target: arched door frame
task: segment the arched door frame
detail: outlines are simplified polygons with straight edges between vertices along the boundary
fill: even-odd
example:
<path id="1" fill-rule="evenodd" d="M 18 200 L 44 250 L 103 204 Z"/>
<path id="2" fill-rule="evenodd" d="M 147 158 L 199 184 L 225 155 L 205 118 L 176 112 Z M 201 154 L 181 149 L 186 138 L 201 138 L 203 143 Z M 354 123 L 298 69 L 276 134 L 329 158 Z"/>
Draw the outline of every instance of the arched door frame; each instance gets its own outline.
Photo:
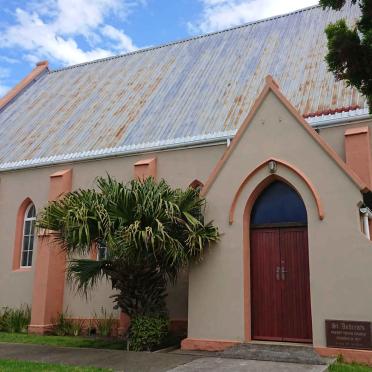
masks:
<path id="1" fill-rule="evenodd" d="M 257 199 L 264 190 L 274 181 L 280 181 L 285 183 L 295 190 L 302 200 L 301 195 L 293 184 L 286 179 L 276 174 L 271 174 L 262 180 L 254 189 L 248 199 L 244 210 L 243 219 L 243 278 L 244 284 L 243 288 L 244 300 L 244 327 L 245 341 L 249 343 L 252 339 L 251 318 L 251 283 L 250 248 L 250 227 L 251 213 L 254 205 Z"/>
<path id="2" fill-rule="evenodd" d="M 320 220 L 324 220 L 324 207 L 318 192 L 312 183 L 304 173 L 296 167 L 289 163 L 285 161 L 275 158 L 269 158 L 260 164 L 252 171 L 247 175 L 240 185 L 235 194 L 232 202 L 230 207 L 229 216 L 229 223 L 233 225 L 235 211 L 239 198 L 242 192 L 245 187 L 255 174 L 266 166 L 272 161 L 289 170 L 300 178 L 305 183 L 307 187 L 310 191 L 312 195 L 318 211 L 318 215 Z M 283 182 L 285 182 L 289 185 L 296 190 L 296 188 L 287 181 L 285 179 L 281 178 Z M 276 174 L 272 174 L 272 176 L 278 176 Z"/>

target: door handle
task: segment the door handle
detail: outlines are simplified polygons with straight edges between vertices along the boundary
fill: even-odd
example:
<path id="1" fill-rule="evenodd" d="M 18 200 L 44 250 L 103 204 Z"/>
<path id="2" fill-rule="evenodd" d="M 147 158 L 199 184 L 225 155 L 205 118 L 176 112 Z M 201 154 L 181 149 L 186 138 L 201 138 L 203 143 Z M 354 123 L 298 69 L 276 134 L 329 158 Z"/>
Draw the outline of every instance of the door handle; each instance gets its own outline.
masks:
<path id="1" fill-rule="evenodd" d="M 283 265 L 282 267 L 281 265 L 281 271 L 280 269 L 281 273 L 281 280 L 282 280 L 284 281 L 286 277 L 286 273 L 288 272 Z"/>
<path id="2" fill-rule="evenodd" d="M 279 281 L 280 279 L 280 271 L 281 269 L 278 265 L 276 268 L 276 280 Z"/>

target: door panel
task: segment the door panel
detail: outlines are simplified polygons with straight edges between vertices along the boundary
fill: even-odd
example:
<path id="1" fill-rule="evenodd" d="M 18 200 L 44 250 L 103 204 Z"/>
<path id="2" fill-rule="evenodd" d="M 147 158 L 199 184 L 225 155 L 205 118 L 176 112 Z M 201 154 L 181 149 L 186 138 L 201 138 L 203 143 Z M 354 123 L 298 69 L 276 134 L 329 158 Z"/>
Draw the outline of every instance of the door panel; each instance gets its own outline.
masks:
<path id="1" fill-rule="evenodd" d="M 279 267 L 280 258 L 279 243 L 279 229 L 260 229 L 251 231 L 251 268 L 252 286 L 251 290 L 252 302 L 252 334 L 254 339 L 281 340 L 281 292 L 280 287 L 281 283 L 276 279 L 276 268 Z"/>
<path id="2" fill-rule="evenodd" d="M 259 340 L 268 340 L 302 342 L 312 342 L 311 310 L 310 299 L 309 268 L 307 233 L 307 227 L 289 228 L 251 229 L 251 293 L 252 315 L 252 338 Z M 277 275 L 277 268 L 281 269 Z"/>
<path id="3" fill-rule="evenodd" d="M 281 265 L 283 269 L 282 305 L 283 311 L 282 327 L 283 333 L 283 340 L 288 341 L 296 341 L 311 342 L 312 338 L 311 312 L 310 297 L 309 270 L 308 245 L 307 238 L 307 228 L 281 228 L 280 234 Z"/>

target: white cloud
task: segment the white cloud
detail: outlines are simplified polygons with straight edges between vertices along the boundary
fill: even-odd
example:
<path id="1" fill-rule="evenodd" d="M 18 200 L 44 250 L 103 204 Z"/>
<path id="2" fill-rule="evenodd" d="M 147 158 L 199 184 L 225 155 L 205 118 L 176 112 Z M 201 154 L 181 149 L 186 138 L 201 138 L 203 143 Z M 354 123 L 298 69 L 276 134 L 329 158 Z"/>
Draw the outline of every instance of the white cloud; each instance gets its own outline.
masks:
<path id="1" fill-rule="evenodd" d="M 129 37 L 122 31 L 117 29 L 110 25 L 106 25 L 101 29 L 101 33 L 105 36 L 111 39 L 115 42 L 112 46 L 113 49 L 120 51 L 132 51 L 137 49 L 130 37 Z"/>
<path id="2" fill-rule="evenodd" d="M 54 60 L 64 65 L 68 65 L 110 56 L 118 52 L 127 52 L 137 49 L 130 37 L 120 30 L 111 25 L 106 24 L 107 18 L 111 15 L 120 16 L 123 21 L 135 4 L 135 0 L 130 2 L 119 0 L 43 0 L 32 4 L 34 5 L 26 9 L 17 8 L 15 13 L 16 23 L 5 28 L 0 36 L 0 46 L 11 48 L 20 48 L 24 50 L 24 59 L 33 62 L 40 59 Z M 105 36 L 117 42 L 115 45 L 106 43 Z"/>
<path id="3" fill-rule="evenodd" d="M 87 35 L 100 24 L 104 23 L 104 20 L 107 15 L 114 11 L 119 11 L 123 10 L 123 6 L 120 1 L 116 0 L 57 0 L 58 15 L 54 25 L 55 31 L 65 34 L 75 34 L 77 33 Z"/>
<path id="4" fill-rule="evenodd" d="M 19 63 L 19 60 L 18 59 L 6 56 L 0 56 L 0 62 L 4 62 L 10 64 L 14 64 Z"/>
<path id="5" fill-rule="evenodd" d="M 202 3 L 203 9 L 201 16 L 194 22 L 188 22 L 189 31 L 194 34 L 199 33 L 204 33 L 216 31 L 241 24 L 289 12 L 305 7 L 318 4 L 318 0 L 298 0 L 296 1 L 290 0 L 206 0 L 198 0 Z"/>

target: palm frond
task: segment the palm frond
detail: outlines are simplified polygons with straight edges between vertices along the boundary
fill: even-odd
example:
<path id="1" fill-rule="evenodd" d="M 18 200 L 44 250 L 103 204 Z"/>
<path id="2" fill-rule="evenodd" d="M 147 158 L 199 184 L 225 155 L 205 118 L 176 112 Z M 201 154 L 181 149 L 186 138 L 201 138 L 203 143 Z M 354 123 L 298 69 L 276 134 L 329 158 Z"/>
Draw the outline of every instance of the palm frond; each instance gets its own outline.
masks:
<path id="1" fill-rule="evenodd" d="M 107 260 L 101 260 L 99 261 L 87 259 L 73 259 L 75 260 L 70 260 L 68 264 L 67 277 L 69 281 L 75 284 L 76 289 L 86 295 L 89 291 L 89 290 L 95 288 L 103 277 L 109 278 L 109 274 L 112 268 L 112 262 Z"/>

